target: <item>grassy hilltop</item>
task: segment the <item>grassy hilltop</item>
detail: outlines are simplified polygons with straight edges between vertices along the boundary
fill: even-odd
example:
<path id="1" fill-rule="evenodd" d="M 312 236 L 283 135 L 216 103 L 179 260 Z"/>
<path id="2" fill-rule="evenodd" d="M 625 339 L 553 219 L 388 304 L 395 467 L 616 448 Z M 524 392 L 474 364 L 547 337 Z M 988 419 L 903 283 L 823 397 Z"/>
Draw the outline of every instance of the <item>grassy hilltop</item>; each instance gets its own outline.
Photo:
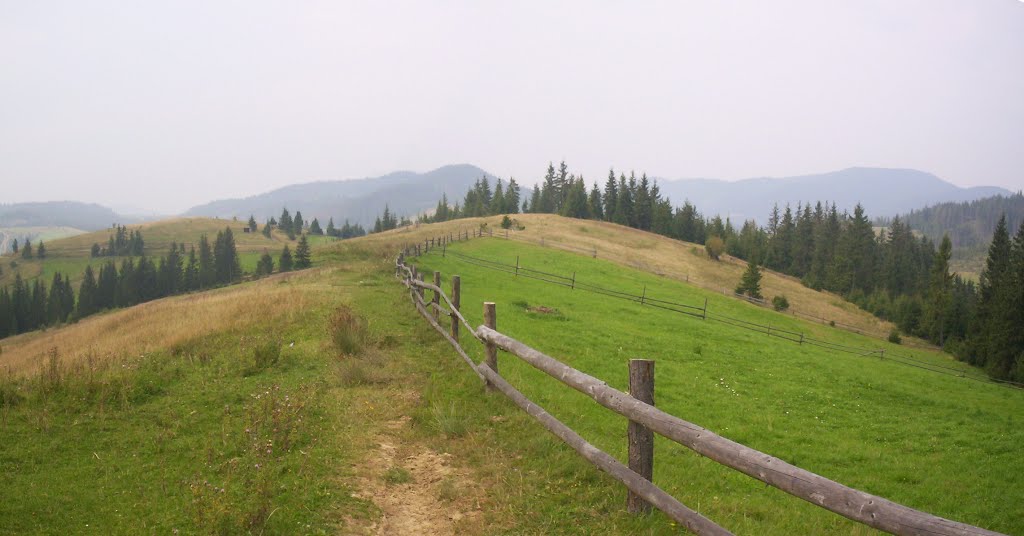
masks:
<path id="1" fill-rule="evenodd" d="M 9 479 L 0 490 L 0 532 L 211 533 L 674 534 L 681 531 L 659 513 L 637 519 L 625 513 L 623 489 L 577 456 L 499 395 L 485 393 L 476 377 L 416 312 L 393 275 L 394 255 L 402 245 L 500 220 L 489 218 L 407 228 L 342 242 L 314 244 L 315 268 L 212 291 L 173 297 L 88 318 L 76 324 L 0 340 L 0 429 L 5 440 L 0 469 Z M 1024 453 L 1024 432 L 1014 418 L 1024 413 L 1024 393 L 878 358 L 839 353 L 705 320 L 495 271 L 437 251 L 411 261 L 425 271 L 461 275 L 463 309 L 474 326 L 482 321 L 481 301 L 497 302 L 499 329 L 622 390 L 630 357 L 656 359 L 656 403 L 673 414 L 834 480 L 932 513 L 1011 534 L 1024 534 L 1019 461 Z M 710 261 L 699 247 L 615 225 L 526 214 L 515 240 L 484 238 L 453 245 L 452 252 L 576 277 L 581 282 L 702 306 L 706 298 L 709 313 L 798 332 L 837 344 L 898 352 L 923 363 L 978 374 L 939 352 L 902 347 L 759 307 L 722 294 L 738 282 L 743 263 Z M 658 439 L 654 481 L 688 505 L 738 534 L 872 534 L 869 530 Z M 500 371 L 510 382 L 599 447 L 624 460 L 626 421 L 503 353 Z M 765 273 L 763 294 L 785 294 L 794 308 L 871 332 L 885 332 L 888 327 L 832 295 L 810 291 L 791 278 Z M 142 227 L 148 250 L 214 233 L 229 222 L 193 219 Z M 54 241 L 53 258 L 73 259 L 105 233 Z M 284 241 L 236 232 L 239 251 L 280 250 Z M 366 333 L 354 353 L 342 351 L 353 332 L 352 314 L 365 319 Z M 464 332 L 461 341 L 478 360 L 483 350 Z"/>

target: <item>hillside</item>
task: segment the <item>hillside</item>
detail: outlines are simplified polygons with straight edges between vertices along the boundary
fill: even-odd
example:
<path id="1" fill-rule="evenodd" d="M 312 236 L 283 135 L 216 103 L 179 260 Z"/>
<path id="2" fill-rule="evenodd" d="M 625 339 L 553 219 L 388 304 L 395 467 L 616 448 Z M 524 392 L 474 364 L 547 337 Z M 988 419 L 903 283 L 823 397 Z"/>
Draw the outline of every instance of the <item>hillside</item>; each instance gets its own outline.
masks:
<path id="1" fill-rule="evenodd" d="M 144 237 L 146 255 L 157 257 L 164 255 L 172 242 L 183 243 L 187 246 L 195 245 L 204 233 L 211 238 L 227 227 L 231 227 L 244 270 L 251 271 L 258 257 L 265 249 L 276 254 L 288 243 L 294 249 L 295 243 L 276 230 L 269 239 L 258 233 L 244 233 L 245 222 L 211 218 L 194 217 L 190 218 L 176 218 L 126 226 L 131 230 L 139 230 Z M 9 254 L 1 257 L 0 285 L 10 284 L 18 273 L 27 281 L 41 275 L 48 284 L 54 272 L 59 272 L 69 275 L 76 288 L 86 266 L 106 262 L 109 258 L 90 258 L 90 248 L 95 243 L 105 246 L 112 232 L 110 228 L 45 242 L 48 256 L 44 259 L 26 259 Z M 313 237 L 313 244 L 334 240 L 324 237 Z"/>
<path id="2" fill-rule="evenodd" d="M 445 193 L 454 204 L 475 181 L 486 175 L 493 182 L 496 178 L 477 167 L 469 165 L 450 165 L 426 173 L 396 172 L 379 177 L 350 180 L 323 181 L 293 185 L 242 199 L 219 200 L 189 209 L 184 215 L 247 219 L 253 214 L 261 225 L 267 218 L 279 216 L 283 208 L 301 211 L 305 219 L 319 218 L 323 226 L 331 217 L 339 227 L 345 219 L 371 229 L 375 219 L 383 213 L 386 204 L 392 213 L 413 218 L 419 213 L 434 209 L 438 200 Z"/>
<path id="3" fill-rule="evenodd" d="M 96 204 L 91 204 L 69 201 L 0 204 L 0 229 L 15 227 L 68 227 L 91 231 L 106 228 L 115 223 L 123 224 L 136 223 L 138 219 L 119 215 L 109 208 Z"/>
<path id="4" fill-rule="evenodd" d="M 213 525 L 228 533 L 287 533 L 412 534 L 572 533 L 577 534 L 679 534 L 662 513 L 638 517 L 624 512 L 622 487 L 593 468 L 503 398 L 485 394 L 477 378 L 410 306 L 408 294 L 393 276 L 395 252 L 404 245 L 497 223 L 499 217 L 409 227 L 352 240 L 319 243 L 313 269 L 100 314 L 69 326 L 20 335 L 2 342 L 0 388 L 0 426 L 10 440 L 0 470 L 13 479 L 0 490 L 0 525 L 17 532 L 72 532 L 85 524 L 105 533 L 200 531 Z M 1014 534 L 1024 530 L 1016 468 L 1024 440 L 1006 418 L 1024 409 L 1021 392 L 974 381 L 975 373 L 941 353 L 901 347 L 765 309 L 693 284 L 734 286 L 740 267 L 708 260 L 697 247 L 609 224 L 538 215 L 522 215 L 524 230 L 455 244 L 447 251 L 568 274 L 577 281 L 698 304 L 738 322 L 767 324 L 851 347 L 882 348 L 918 359 L 922 366 L 906 366 L 895 359 L 842 353 L 745 329 L 488 269 L 436 250 L 415 261 L 424 271 L 439 270 L 446 289 L 453 273 L 462 275 L 462 309 L 474 326 L 481 322 L 481 301 L 498 302 L 498 328 L 621 389 L 629 357 L 656 359 L 659 406 L 715 432 L 836 480 L 939 515 Z M 655 482 L 689 505 L 738 534 L 873 533 L 666 442 L 658 442 Z M 594 444 L 623 460 L 625 422 L 503 353 L 501 374 Z M 790 294 L 790 303 L 857 321 L 862 314 L 827 294 Z M 800 284 L 770 273 L 765 276 L 766 295 Z M 367 326 L 354 351 L 340 351 L 339 341 L 351 340 L 352 325 Z M 461 342 L 480 360 L 483 349 L 464 333 Z M 347 324 L 350 313 L 365 320 Z"/>
<path id="5" fill-rule="evenodd" d="M 730 182 L 712 179 L 659 179 L 658 183 L 663 196 L 669 197 L 678 205 L 687 199 L 706 215 L 730 216 L 735 225 L 752 218 L 764 225 L 775 201 L 782 207 L 787 203 L 795 207 L 798 202 L 835 201 L 840 211 L 851 211 L 858 202 L 878 216 L 888 217 L 909 212 L 925 204 L 969 201 L 993 195 L 1010 195 L 1009 191 L 996 187 L 961 188 L 926 172 L 908 169 L 865 168 L 860 167 L 825 173 L 790 177 L 754 178 Z"/>

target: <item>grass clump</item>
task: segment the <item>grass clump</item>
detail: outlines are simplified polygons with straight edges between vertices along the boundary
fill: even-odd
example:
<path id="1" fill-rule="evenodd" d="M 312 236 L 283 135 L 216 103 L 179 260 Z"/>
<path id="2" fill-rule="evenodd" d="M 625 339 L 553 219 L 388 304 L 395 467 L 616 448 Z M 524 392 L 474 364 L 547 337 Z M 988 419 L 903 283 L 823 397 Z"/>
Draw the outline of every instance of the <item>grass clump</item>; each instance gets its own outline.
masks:
<path id="1" fill-rule="evenodd" d="M 339 306 L 330 317 L 328 323 L 328 332 L 335 349 L 344 355 L 358 355 L 363 352 L 367 338 L 367 324 L 365 319 L 358 315 L 347 306 Z"/>
<path id="2" fill-rule="evenodd" d="M 412 481 L 412 476 L 410 472 L 402 467 L 394 466 L 389 469 L 384 473 L 383 478 L 386 483 L 390 485 L 395 485 L 408 483 Z"/>
<path id="3" fill-rule="evenodd" d="M 456 407 L 454 401 L 447 405 L 435 402 L 431 407 L 431 423 L 436 430 L 448 438 L 460 437 L 466 434 L 467 428 L 466 417 Z"/>

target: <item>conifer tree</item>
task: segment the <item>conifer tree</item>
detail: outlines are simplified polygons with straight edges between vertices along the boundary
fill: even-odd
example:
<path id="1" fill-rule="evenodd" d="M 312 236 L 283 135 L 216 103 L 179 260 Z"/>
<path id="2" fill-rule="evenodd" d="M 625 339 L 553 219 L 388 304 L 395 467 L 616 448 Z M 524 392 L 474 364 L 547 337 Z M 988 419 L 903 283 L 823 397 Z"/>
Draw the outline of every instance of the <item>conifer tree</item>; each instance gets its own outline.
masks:
<path id="1" fill-rule="evenodd" d="M 264 252 L 257 264 L 255 276 L 259 277 L 266 276 L 273 273 L 274 261 L 268 252 L 265 249 Z"/>
<path id="2" fill-rule="evenodd" d="M 294 265 L 295 269 L 303 269 L 311 267 L 311 260 L 310 247 L 306 236 L 304 233 L 300 239 L 295 252 L 295 261 Z"/>
<path id="3" fill-rule="evenodd" d="M 314 218 L 310 224 L 309 233 L 313 235 L 323 236 L 324 232 L 321 227 L 319 223 L 317 218 Z"/>
<path id="4" fill-rule="evenodd" d="M 745 294 L 753 298 L 759 299 L 763 298 L 760 291 L 760 286 L 761 274 L 756 262 L 748 262 L 747 268 L 742 276 L 739 284 L 735 290 L 736 294 Z"/>
<path id="5" fill-rule="evenodd" d="M 286 243 L 280 255 L 278 263 L 280 272 L 290 272 L 293 268 L 293 261 L 291 253 L 289 248 Z"/>
<path id="6" fill-rule="evenodd" d="M 300 211 L 296 211 L 295 215 L 293 219 L 293 233 L 297 236 L 303 233 L 305 226 L 305 221 L 304 221 Z"/>
<path id="7" fill-rule="evenodd" d="M 520 187 L 514 178 L 510 178 L 509 183 L 504 196 L 505 198 L 505 207 L 504 212 L 514 214 L 519 212 L 520 200 Z"/>
<path id="8" fill-rule="evenodd" d="M 236 282 L 241 276 L 241 268 L 232 232 L 230 227 L 226 227 L 224 231 L 218 233 L 215 243 L 214 250 L 215 282 L 218 284 L 226 284 Z"/>
<path id="9" fill-rule="evenodd" d="M 333 217 L 330 217 L 326 230 L 326 233 L 328 236 L 335 237 L 338 235 L 338 231 L 335 226 L 333 221 Z"/>
<path id="10" fill-rule="evenodd" d="M 194 246 L 191 246 L 189 253 L 188 258 L 184 265 L 182 278 L 184 291 L 191 291 L 200 288 L 199 264 Z"/>
<path id="11" fill-rule="evenodd" d="M 998 222 L 993 236 L 985 266 L 979 278 L 979 293 L 977 309 L 964 350 L 967 360 L 973 364 L 986 367 L 996 374 L 1002 371 L 992 370 L 1002 359 L 1002 353 L 1008 350 L 1007 345 L 1008 334 L 1006 330 L 1013 327 L 1002 325 L 1002 312 L 1009 304 L 1005 301 L 1007 288 L 1011 282 L 1010 260 L 1011 247 L 1004 214 Z"/>
<path id="12" fill-rule="evenodd" d="M 267 238 L 271 238 L 272 236 L 272 224 L 268 221 L 263 227 L 262 232 L 263 236 Z"/>
<path id="13" fill-rule="evenodd" d="M 952 246 L 949 237 L 945 234 L 933 261 L 927 291 L 925 304 L 923 312 L 922 327 L 927 337 L 941 346 L 945 342 L 951 318 L 953 291 L 953 277 L 949 272 L 949 263 Z"/>
<path id="14" fill-rule="evenodd" d="M 205 289 L 213 286 L 216 282 L 216 268 L 214 264 L 214 255 L 207 237 L 204 233 L 200 238 L 198 256 L 198 288 Z"/>
<path id="15" fill-rule="evenodd" d="M 284 208 L 278 222 L 276 224 L 282 231 L 289 232 L 289 230 L 293 230 L 293 221 L 287 209 L 288 208 Z"/>
<path id="16" fill-rule="evenodd" d="M 40 240 L 37 247 L 36 256 L 40 259 L 41 259 L 45 258 L 46 254 L 45 246 L 44 243 Z"/>
<path id="17" fill-rule="evenodd" d="M 19 244 L 17 239 L 13 239 L 12 249 L 13 253 L 17 254 L 19 251 Z"/>
<path id="18" fill-rule="evenodd" d="M 33 258 L 33 254 L 32 247 L 30 240 L 26 238 L 24 244 L 22 248 L 22 257 L 25 259 L 29 259 Z"/>

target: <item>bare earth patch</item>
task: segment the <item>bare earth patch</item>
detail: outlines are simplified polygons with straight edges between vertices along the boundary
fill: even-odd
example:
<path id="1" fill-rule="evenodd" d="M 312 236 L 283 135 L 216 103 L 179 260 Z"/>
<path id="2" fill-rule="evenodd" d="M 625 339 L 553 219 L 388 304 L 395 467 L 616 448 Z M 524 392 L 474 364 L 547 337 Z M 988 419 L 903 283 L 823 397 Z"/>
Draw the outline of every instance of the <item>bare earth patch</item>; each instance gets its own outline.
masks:
<path id="1" fill-rule="evenodd" d="M 421 445 L 402 443 L 397 432 L 409 422 L 407 417 L 384 424 L 385 431 L 375 439 L 377 451 L 369 455 L 365 463 L 359 468 L 358 489 L 352 496 L 373 502 L 382 512 L 378 521 L 360 526 L 349 524 L 345 534 L 374 535 L 449 535 L 481 532 L 477 524 L 481 511 L 466 498 L 474 495 L 466 491 L 474 485 L 465 472 L 453 465 L 450 454 L 437 452 Z M 411 475 L 406 483 L 389 482 L 385 476 L 397 468 Z"/>

